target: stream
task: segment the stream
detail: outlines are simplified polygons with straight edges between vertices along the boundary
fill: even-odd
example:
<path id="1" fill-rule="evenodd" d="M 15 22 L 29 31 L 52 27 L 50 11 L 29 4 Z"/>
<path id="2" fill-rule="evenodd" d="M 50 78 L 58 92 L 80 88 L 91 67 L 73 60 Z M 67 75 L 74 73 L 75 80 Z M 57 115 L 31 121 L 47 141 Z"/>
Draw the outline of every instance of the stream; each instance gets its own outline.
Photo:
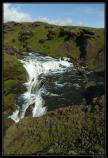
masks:
<path id="1" fill-rule="evenodd" d="M 25 114 L 30 105 L 31 107 L 32 105 L 32 117 L 39 117 L 43 115 L 48 111 L 50 111 L 60 107 L 68 106 L 73 105 L 78 105 L 82 103 L 83 98 L 82 94 L 84 90 L 84 80 L 76 68 L 73 63 L 70 62 L 70 59 L 65 57 L 57 59 L 44 55 L 37 53 L 30 53 L 22 60 L 20 60 L 24 67 L 27 73 L 27 79 L 26 77 L 27 82 L 23 84 L 26 87 L 27 91 L 19 96 L 18 97 L 16 103 L 17 110 L 10 116 L 8 116 L 16 122 L 17 122 L 26 116 L 25 115 Z"/>

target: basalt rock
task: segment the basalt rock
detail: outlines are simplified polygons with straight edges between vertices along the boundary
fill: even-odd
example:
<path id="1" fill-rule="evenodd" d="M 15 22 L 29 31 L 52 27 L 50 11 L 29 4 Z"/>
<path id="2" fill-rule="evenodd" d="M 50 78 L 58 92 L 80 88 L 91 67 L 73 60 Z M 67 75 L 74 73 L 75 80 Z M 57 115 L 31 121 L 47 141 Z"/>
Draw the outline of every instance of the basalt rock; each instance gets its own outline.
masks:
<path id="1" fill-rule="evenodd" d="M 19 32 L 19 40 L 21 41 L 29 39 L 32 35 L 33 37 L 33 32 L 29 31 L 21 31 L 23 32 Z"/>
<path id="2" fill-rule="evenodd" d="M 62 28 L 61 30 L 60 28 L 59 37 L 65 37 L 64 40 L 64 41 L 73 40 L 74 41 L 76 39 L 77 35 L 78 34 L 73 31 L 67 31 Z"/>
<path id="3" fill-rule="evenodd" d="M 80 48 L 80 59 L 83 58 L 81 59 L 86 59 L 87 52 L 88 42 L 89 42 L 88 39 L 93 38 L 91 37 L 95 34 L 90 31 L 83 29 L 79 32 L 81 33 L 79 35 L 76 39 L 76 43 Z"/>
<path id="4" fill-rule="evenodd" d="M 54 38 L 55 38 L 56 35 L 54 31 L 50 30 L 49 30 L 47 35 L 47 39 L 50 40 Z"/>

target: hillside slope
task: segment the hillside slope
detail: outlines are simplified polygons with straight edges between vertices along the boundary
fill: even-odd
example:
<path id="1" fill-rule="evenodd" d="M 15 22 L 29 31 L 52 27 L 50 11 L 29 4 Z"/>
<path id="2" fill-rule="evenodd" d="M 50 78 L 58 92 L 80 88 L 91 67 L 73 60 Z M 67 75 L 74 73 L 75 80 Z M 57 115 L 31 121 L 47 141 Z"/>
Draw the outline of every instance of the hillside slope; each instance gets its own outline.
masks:
<path id="1" fill-rule="evenodd" d="M 50 112 L 43 116 L 39 118 L 26 117 L 23 119 L 18 123 L 13 125 L 8 129 L 4 138 L 4 154 L 7 155 L 40 155 L 44 154 L 46 155 L 50 154 L 54 155 L 58 154 L 65 155 L 79 155 L 83 154 L 90 155 L 104 155 L 104 147 L 105 143 L 104 126 L 104 97 L 101 97 L 95 105 L 96 106 L 92 105 L 88 108 L 83 105 L 77 106 L 72 106 L 58 109 L 55 111 Z"/>
<path id="2" fill-rule="evenodd" d="M 9 52 L 10 54 L 15 55 L 19 57 L 22 55 L 27 54 L 24 52 L 31 52 L 29 51 L 37 52 L 41 52 L 49 55 L 55 57 L 60 57 L 65 56 L 70 57 L 73 61 L 82 62 L 86 63 L 90 69 L 103 70 L 104 70 L 104 42 L 105 44 L 104 37 L 104 29 L 92 28 L 87 27 L 69 26 L 58 26 L 40 22 L 26 23 L 21 23 L 9 22 L 4 24 L 4 50 Z"/>

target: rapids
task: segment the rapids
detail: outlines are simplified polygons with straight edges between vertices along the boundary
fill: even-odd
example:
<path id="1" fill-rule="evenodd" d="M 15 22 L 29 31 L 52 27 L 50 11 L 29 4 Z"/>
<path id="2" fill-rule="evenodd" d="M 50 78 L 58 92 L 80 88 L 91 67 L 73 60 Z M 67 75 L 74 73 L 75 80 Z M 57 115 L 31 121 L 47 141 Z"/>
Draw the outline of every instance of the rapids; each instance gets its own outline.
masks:
<path id="1" fill-rule="evenodd" d="M 17 100 L 16 105 L 17 109 L 9 118 L 13 119 L 15 122 L 19 122 L 20 119 L 24 118 L 26 111 L 29 106 L 33 105 L 32 112 L 32 116 L 35 117 L 39 117 L 45 114 L 48 110 L 59 107 L 59 106 L 63 106 L 67 104 L 77 103 L 81 101 L 82 99 L 79 91 L 80 91 L 82 77 L 77 74 L 77 71 L 74 66 L 73 63 L 71 63 L 69 58 L 56 59 L 48 56 L 44 56 L 37 53 L 29 53 L 28 57 L 27 55 L 23 60 L 20 60 L 24 67 L 27 73 L 27 82 L 23 84 L 26 86 L 27 90 L 25 93 L 20 95 Z"/>

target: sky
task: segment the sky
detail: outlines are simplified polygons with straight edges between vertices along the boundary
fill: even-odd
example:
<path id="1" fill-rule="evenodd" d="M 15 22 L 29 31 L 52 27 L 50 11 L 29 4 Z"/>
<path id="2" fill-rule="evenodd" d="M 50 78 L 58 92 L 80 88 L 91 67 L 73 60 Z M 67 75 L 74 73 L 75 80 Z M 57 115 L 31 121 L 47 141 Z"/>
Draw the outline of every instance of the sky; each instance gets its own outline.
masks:
<path id="1" fill-rule="evenodd" d="M 104 28 L 104 19 L 105 9 L 105 4 L 103 3 L 4 3 L 3 6 L 3 16 L 4 22 L 12 21 L 21 22 L 27 22 L 40 21 L 49 23 L 57 25 L 66 26 L 85 26 L 99 28 Z"/>

